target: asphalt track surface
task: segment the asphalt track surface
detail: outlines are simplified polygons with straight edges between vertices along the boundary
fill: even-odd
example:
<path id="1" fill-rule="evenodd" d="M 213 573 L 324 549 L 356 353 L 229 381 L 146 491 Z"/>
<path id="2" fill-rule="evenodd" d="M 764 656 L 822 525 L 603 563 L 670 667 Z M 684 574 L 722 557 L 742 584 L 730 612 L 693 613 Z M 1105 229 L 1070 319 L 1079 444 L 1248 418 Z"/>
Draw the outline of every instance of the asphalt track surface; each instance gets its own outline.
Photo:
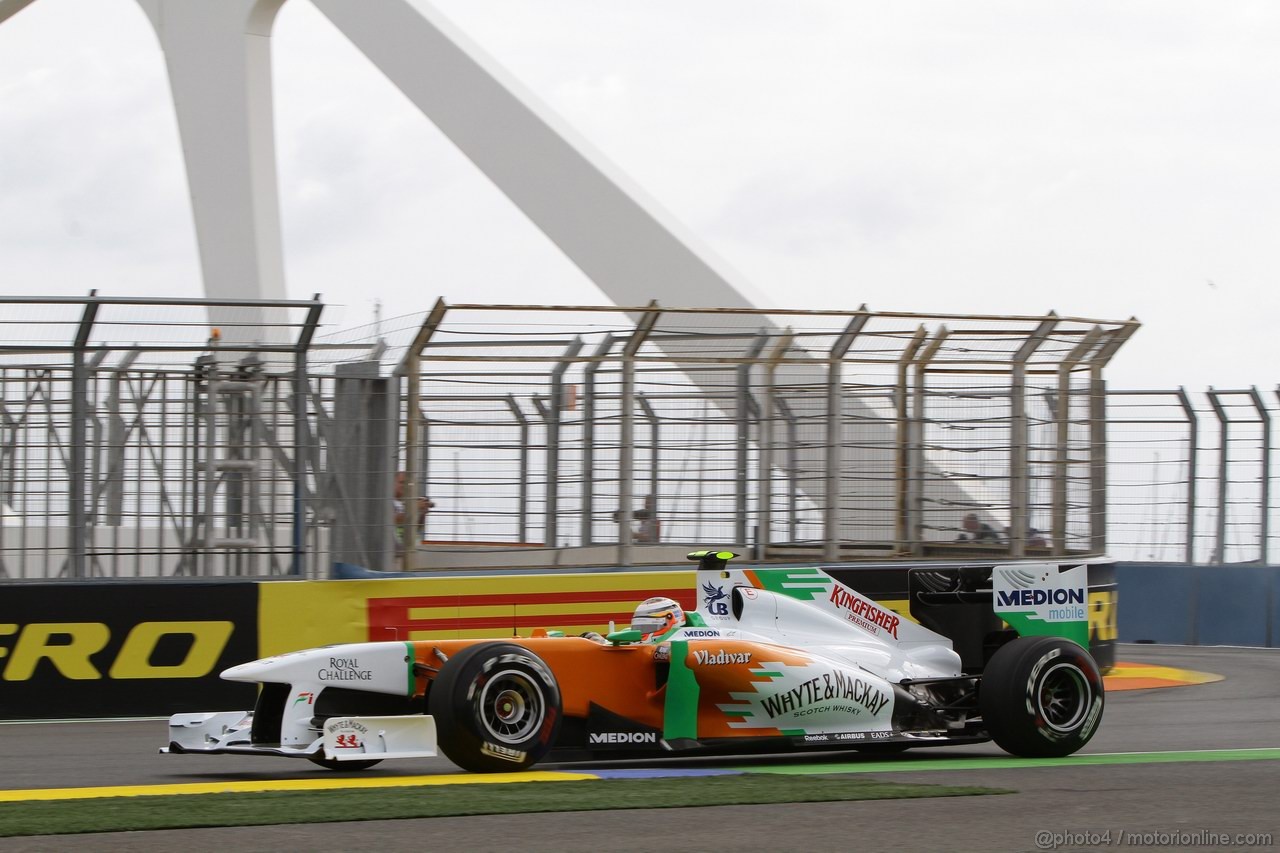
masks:
<path id="1" fill-rule="evenodd" d="M 982 746 L 915 750 L 896 759 L 894 772 L 870 772 L 867 777 L 885 781 L 987 786 L 1017 791 L 1008 795 L 917 800 L 564 813 L 0 839 L 0 851 L 73 850 L 135 851 L 380 850 L 451 851 L 570 851 L 765 850 L 769 851 L 1137 849 L 1122 833 L 1271 833 L 1273 845 L 1257 848 L 1233 841 L 1217 846 L 1181 844 L 1186 849 L 1272 849 L 1280 844 L 1280 759 L 1151 763 L 1138 755 L 1119 764 L 1012 768 L 984 766 L 982 760 L 1008 756 L 986 743 Z M 1192 647 L 1126 646 L 1119 658 L 1223 674 L 1226 680 L 1210 684 L 1109 694 L 1103 724 L 1083 754 L 1198 751 L 1280 747 L 1280 650 Z M 307 763 L 238 756 L 166 756 L 155 753 L 165 737 L 160 721 L 0 725 L 1 789 L 158 784 L 335 776 Z M 816 773 L 883 757 L 845 754 L 682 761 L 677 766 L 813 767 Z M 388 777 L 458 772 L 445 758 L 386 763 L 353 778 Z M 538 769 L 592 770 L 606 765 L 547 765 Z M 1110 846 L 1096 839 L 1110 830 Z"/>

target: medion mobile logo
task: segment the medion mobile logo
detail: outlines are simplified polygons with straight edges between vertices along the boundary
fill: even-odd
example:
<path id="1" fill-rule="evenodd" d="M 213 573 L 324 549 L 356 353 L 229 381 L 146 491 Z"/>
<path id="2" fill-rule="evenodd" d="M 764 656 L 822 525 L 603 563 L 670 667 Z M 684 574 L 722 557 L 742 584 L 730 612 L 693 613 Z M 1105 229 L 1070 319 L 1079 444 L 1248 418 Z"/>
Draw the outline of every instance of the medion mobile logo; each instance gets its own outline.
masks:
<path id="1" fill-rule="evenodd" d="M 998 603 L 1000 607 L 1015 606 L 1037 606 L 1046 604 L 1061 605 L 1075 604 L 1084 605 L 1084 591 L 1077 589 L 1015 589 L 1000 591 L 998 595 Z"/>
<path id="2" fill-rule="evenodd" d="M 590 744 L 656 744 L 658 735 L 654 732 L 598 732 L 590 734 L 589 739 Z"/>
<path id="3" fill-rule="evenodd" d="M 1039 633 L 1069 630 L 1070 634 L 1057 634 L 1079 641 L 1087 641 L 1087 565 L 1078 565 L 1067 568 L 1052 564 L 996 566 L 993 572 L 993 609 L 1021 632 Z M 1023 624 L 1014 624 L 1019 620 L 1030 620 Z"/>

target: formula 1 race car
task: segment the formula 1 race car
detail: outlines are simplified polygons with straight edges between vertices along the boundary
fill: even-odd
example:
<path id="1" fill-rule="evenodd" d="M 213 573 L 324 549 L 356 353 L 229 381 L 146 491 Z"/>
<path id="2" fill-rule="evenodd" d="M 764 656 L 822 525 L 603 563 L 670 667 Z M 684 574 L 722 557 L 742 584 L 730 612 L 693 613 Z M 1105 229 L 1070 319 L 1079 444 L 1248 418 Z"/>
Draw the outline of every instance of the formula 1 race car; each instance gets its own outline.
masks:
<path id="1" fill-rule="evenodd" d="M 992 741 L 1018 756 L 1066 756 L 1086 745 L 1100 722 L 1105 700 L 1100 672 L 1087 650 L 1085 564 L 1023 562 L 975 569 L 913 568 L 913 602 L 935 610 L 982 601 L 987 618 L 955 641 L 865 597 L 820 568 L 730 569 L 731 552 L 700 551 L 689 556 L 697 561 L 698 609 L 686 614 L 670 599 L 645 603 L 653 613 L 607 636 L 561 636 L 540 628 L 520 638 L 359 643 L 298 651 L 231 667 L 221 677 L 262 685 L 254 712 L 179 713 L 170 719 L 168 753 L 263 754 L 306 758 L 331 769 L 361 769 L 384 759 L 444 755 L 464 769 L 481 772 L 521 770 L 540 761 L 660 757 L 684 754 L 774 752 L 838 748 L 890 752 L 912 747 Z M 957 647 L 975 650 L 976 664 L 963 664 Z"/>

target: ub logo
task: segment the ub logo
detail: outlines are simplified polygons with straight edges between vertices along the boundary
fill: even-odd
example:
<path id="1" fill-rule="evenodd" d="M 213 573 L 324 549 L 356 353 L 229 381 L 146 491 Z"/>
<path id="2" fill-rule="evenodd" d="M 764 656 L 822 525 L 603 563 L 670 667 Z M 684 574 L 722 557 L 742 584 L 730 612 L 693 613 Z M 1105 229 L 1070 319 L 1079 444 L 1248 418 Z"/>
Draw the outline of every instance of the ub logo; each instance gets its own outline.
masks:
<path id="1" fill-rule="evenodd" d="M 708 614 L 721 616 L 728 615 L 729 609 L 727 600 L 728 594 L 721 587 L 706 583 L 701 586 L 704 593 L 704 604 Z"/>

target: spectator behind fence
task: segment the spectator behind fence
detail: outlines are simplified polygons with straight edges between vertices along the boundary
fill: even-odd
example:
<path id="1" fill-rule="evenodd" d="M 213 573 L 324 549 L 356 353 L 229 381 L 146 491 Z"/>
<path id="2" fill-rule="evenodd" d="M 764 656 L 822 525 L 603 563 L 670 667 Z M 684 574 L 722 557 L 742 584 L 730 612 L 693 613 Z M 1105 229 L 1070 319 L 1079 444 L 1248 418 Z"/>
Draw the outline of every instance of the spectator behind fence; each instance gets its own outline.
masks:
<path id="1" fill-rule="evenodd" d="M 633 530 L 633 542 L 637 544 L 651 544 L 658 543 L 661 539 L 661 522 L 657 512 L 657 503 L 655 495 L 647 495 L 644 500 L 644 507 L 634 511 L 632 517 L 638 524 Z M 615 511 L 612 515 L 613 522 L 621 522 L 621 511 Z"/>
<path id="2" fill-rule="evenodd" d="M 1047 548 L 1048 544 L 1044 533 L 1036 528 L 1028 525 L 1028 530 L 1025 542 L 1027 547 L 1036 548 Z M 1013 539 L 1012 527 L 1005 527 L 1004 532 L 1004 538 L 1011 542 Z"/>
<path id="3" fill-rule="evenodd" d="M 981 522 L 976 513 L 967 513 L 962 520 L 962 531 L 956 541 L 985 541 L 1000 542 L 1001 538 L 995 529 L 985 522 Z"/>
<path id="4" fill-rule="evenodd" d="M 403 471 L 396 473 L 393 503 L 393 508 L 395 527 L 396 551 L 397 555 L 403 554 L 406 546 L 405 528 L 408 523 L 408 515 L 404 501 L 404 491 L 407 474 Z M 425 521 L 430 509 L 436 505 L 424 496 L 418 498 L 418 539 L 420 540 L 425 529 Z"/>

